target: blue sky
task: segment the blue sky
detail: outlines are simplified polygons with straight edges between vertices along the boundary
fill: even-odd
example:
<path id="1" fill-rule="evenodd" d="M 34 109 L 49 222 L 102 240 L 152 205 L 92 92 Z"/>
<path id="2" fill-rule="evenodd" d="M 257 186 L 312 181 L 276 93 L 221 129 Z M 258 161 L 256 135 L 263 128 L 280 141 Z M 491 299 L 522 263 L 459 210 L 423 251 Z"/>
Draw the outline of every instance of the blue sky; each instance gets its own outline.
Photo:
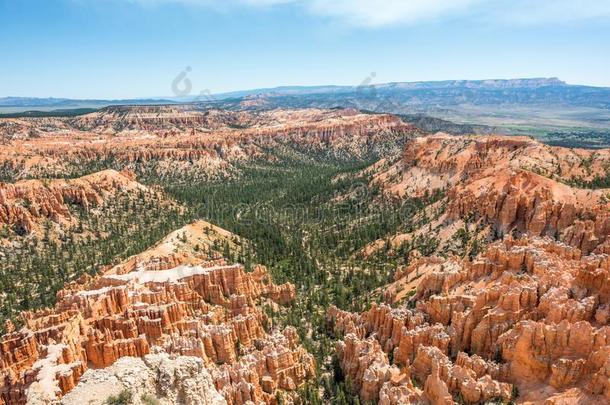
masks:
<path id="1" fill-rule="evenodd" d="M 375 82 L 556 76 L 571 83 L 610 86 L 610 0 L 255 0 L 0 0 L 0 96 L 19 96 L 89 98 L 128 98 L 172 95 L 171 81 L 187 67 L 194 94 L 207 90 L 214 93 L 236 90 L 284 85 L 359 84 L 375 71 Z"/>

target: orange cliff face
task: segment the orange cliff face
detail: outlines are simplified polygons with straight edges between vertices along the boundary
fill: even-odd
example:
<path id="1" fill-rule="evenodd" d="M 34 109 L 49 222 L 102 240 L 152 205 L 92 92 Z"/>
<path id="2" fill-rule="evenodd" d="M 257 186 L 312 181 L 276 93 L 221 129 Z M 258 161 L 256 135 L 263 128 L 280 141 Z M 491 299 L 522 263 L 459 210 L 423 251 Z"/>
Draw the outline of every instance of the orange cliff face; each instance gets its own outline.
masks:
<path id="1" fill-rule="evenodd" d="M 498 136 L 453 136 L 440 133 L 435 135 L 413 138 L 406 143 L 401 159 L 389 167 L 374 170 L 374 181 L 384 187 L 387 192 L 400 197 L 409 196 L 418 196 L 438 190 L 462 192 L 469 188 L 488 189 L 500 192 L 508 182 L 522 183 L 524 191 L 532 196 L 541 188 L 547 188 L 555 199 L 576 204 L 584 204 L 589 196 L 568 187 L 562 187 L 560 183 L 581 180 L 589 181 L 606 175 L 606 168 L 610 162 L 610 150 L 597 150 L 571 149 L 549 146 L 526 137 Z"/>
<path id="2" fill-rule="evenodd" d="M 459 396 L 471 404 L 500 398 L 508 402 L 518 392 L 517 402 L 555 404 L 570 403 L 571 398 L 578 398 L 579 403 L 592 404 L 610 402 L 610 305 L 607 284 L 610 279 L 607 256 L 582 256 L 582 251 L 548 239 L 524 237 L 518 240 L 507 238 L 490 246 L 485 253 L 473 260 L 453 261 L 422 276 L 411 304 L 401 304 L 393 308 L 382 303 L 359 315 L 332 308 L 327 314 L 337 332 L 346 337 L 337 345 L 337 355 L 346 374 L 353 379 L 363 399 L 378 400 L 380 404 L 397 404 L 416 399 L 448 404 Z M 428 262 L 418 261 L 414 267 L 429 266 Z M 420 383 L 416 388 L 412 379 Z"/>
<path id="3" fill-rule="evenodd" d="M 187 172 L 193 177 L 212 177 L 231 174 L 234 170 L 232 163 L 259 157 L 267 157 L 267 149 L 280 145 L 296 145 L 303 149 L 332 150 L 337 154 L 360 155 L 367 149 L 384 148 L 387 141 L 403 139 L 405 135 L 418 132 L 414 127 L 401 121 L 398 117 L 385 114 L 366 114 L 351 110 L 325 110 L 313 109 L 291 110 L 276 110 L 257 112 L 213 110 L 201 111 L 192 106 L 127 106 L 123 107 L 109 107 L 93 113 L 74 118 L 44 118 L 0 119 L 0 137 L 4 141 L 0 151 L 0 168 L 15 178 L 56 176 L 60 177 L 81 171 L 84 163 L 94 165 L 101 162 L 143 171 L 151 170 L 153 174 L 178 176 Z"/>
<path id="4" fill-rule="evenodd" d="M 395 166 L 377 175 L 378 180 L 389 184 L 388 190 L 403 195 L 420 195 L 427 189 L 448 188 L 477 179 L 491 176 L 498 173 L 524 170 L 557 180 L 572 180 L 578 178 L 588 180 L 605 175 L 607 164 L 610 160 L 610 150 L 605 149 L 599 150 L 571 149 L 546 145 L 527 137 L 517 136 L 455 136 L 439 133 L 438 134 L 415 138 L 406 143 L 401 160 Z M 387 179 L 392 174 L 396 174 L 398 179 Z"/>
<path id="5" fill-rule="evenodd" d="M 427 401 L 433 404 L 480 403 L 497 400 L 531 404 L 600 404 L 610 402 L 610 280 L 608 250 L 608 190 L 585 190 L 570 186 L 564 182 L 576 178 L 604 174 L 602 163 L 594 161 L 587 171 L 579 162 L 592 158 L 607 159 L 609 151 L 587 151 L 552 148 L 526 138 L 492 137 L 471 138 L 437 135 L 408 141 L 401 161 L 376 173 L 374 181 L 387 191 L 402 196 L 417 196 L 441 188 L 446 192 L 440 203 L 446 207 L 423 230 L 445 238 L 456 225 L 477 224 L 472 229 L 492 228 L 486 235 L 491 244 L 473 259 L 454 257 L 424 257 L 413 252 L 409 265 L 397 270 L 394 282 L 377 292 L 390 304 L 376 304 L 364 313 L 349 313 L 332 307 L 326 315 L 341 338 L 336 348 L 336 355 L 345 375 L 351 379 L 361 398 L 385 405 Z"/>
<path id="6" fill-rule="evenodd" d="M 606 175 L 606 168 L 610 162 L 610 150 L 585 150 L 551 147 L 528 138 L 501 136 L 469 137 L 439 134 L 413 139 L 407 142 L 402 158 L 395 164 L 380 168 L 373 168 L 373 184 L 379 185 L 388 193 L 399 198 L 429 195 L 436 191 L 444 191 L 444 198 L 429 210 L 442 211 L 432 226 L 438 231 L 443 242 L 452 237 L 465 220 L 480 224 L 491 239 L 509 234 L 557 237 L 569 245 L 580 248 L 584 253 L 608 251 L 606 236 L 610 233 L 609 200 L 610 190 L 579 189 L 568 184 L 577 180 L 589 181 Z M 421 234 L 416 232 L 411 235 L 398 235 L 394 241 L 395 245 Z"/>
<path id="7" fill-rule="evenodd" d="M 112 170 L 106 170 L 75 179 L 24 180 L 13 183 L 0 183 L 0 223 L 15 229 L 20 233 L 29 233 L 39 230 L 41 224 L 46 220 L 50 220 L 58 224 L 73 224 L 75 220 L 70 212 L 69 205 L 74 203 L 86 210 L 103 205 L 108 199 L 113 198 L 120 192 L 131 193 L 151 191 L 146 187 L 136 182 L 133 173 L 126 171 L 119 172 Z"/>
<path id="8" fill-rule="evenodd" d="M 315 374 L 314 359 L 299 344 L 296 332 L 289 327 L 282 331 L 272 328 L 271 322 L 256 304 L 263 302 L 287 304 L 295 297 L 295 288 L 290 284 L 276 285 L 272 283 L 266 269 L 260 265 L 248 274 L 241 265 L 228 265 L 212 247 L 214 240 L 234 237 L 230 233 L 201 221 L 174 232 L 152 249 L 129 259 L 96 277 L 83 277 L 77 282 L 72 282 L 58 294 L 58 302 L 54 308 L 23 314 L 25 326 L 20 332 L 12 330 L 0 340 L 1 404 L 25 403 L 30 397 L 52 401 L 74 389 L 89 368 L 107 368 L 125 356 L 143 357 L 151 353 L 166 353 L 172 356 L 193 356 L 201 359 L 210 373 L 214 387 L 229 404 L 242 404 L 248 401 L 274 403 L 277 390 L 291 393 Z"/>

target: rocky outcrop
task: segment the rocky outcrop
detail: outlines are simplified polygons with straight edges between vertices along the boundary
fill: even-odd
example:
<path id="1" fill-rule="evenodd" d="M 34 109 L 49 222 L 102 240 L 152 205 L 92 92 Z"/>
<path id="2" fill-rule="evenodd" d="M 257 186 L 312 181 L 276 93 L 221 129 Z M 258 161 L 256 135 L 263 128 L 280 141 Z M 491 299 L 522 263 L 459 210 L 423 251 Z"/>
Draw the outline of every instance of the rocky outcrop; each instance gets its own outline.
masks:
<path id="1" fill-rule="evenodd" d="M 444 265 L 435 265 L 420 280 L 412 300 L 393 309 L 382 303 L 359 315 L 332 308 L 327 312 L 329 320 L 343 340 L 337 347 L 337 356 L 344 371 L 354 382 L 362 397 L 379 399 L 384 385 L 389 379 L 390 369 L 403 370 L 404 386 L 400 391 L 407 397 L 417 394 L 433 403 L 450 403 L 454 399 L 460 398 L 467 403 L 479 403 L 500 398 L 508 402 L 518 391 L 520 400 L 534 402 L 553 397 L 555 402 L 578 393 L 584 403 L 601 403 L 608 400 L 608 359 L 610 336 L 608 298 L 605 286 L 609 281 L 606 255 L 583 255 L 580 249 L 546 238 L 535 237 L 514 239 L 509 237 L 491 246 L 474 260 L 445 260 Z M 416 260 L 408 272 L 417 271 L 417 266 L 430 266 L 430 260 Z M 412 391 L 411 385 L 423 387 L 423 392 Z"/>
<path id="2" fill-rule="evenodd" d="M 463 219 L 490 227 L 495 240 L 507 234 L 553 237 L 578 248 L 585 254 L 610 251 L 606 237 L 610 232 L 610 206 L 606 197 L 609 191 L 581 189 L 567 185 L 572 182 L 590 181 L 606 175 L 606 169 L 610 163 L 610 150 L 588 151 L 547 146 L 529 138 L 493 136 L 471 137 L 438 134 L 407 141 L 402 160 L 391 166 L 375 172 L 373 183 L 382 187 L 389 193 L 401 197 L 420 197 L 438 191 L 445 191 L 443 216 L 438 221 L 437 229 L 446 228 L 448 223 L 460 223 Z"/>
<path id="3" fill-rule="evenodd" d="M 102 405 L 110 396 L 117 396 L 125 391 L 131 394 L 132 402 L 135 405 L 154 402 L 168 404 L 215 405 L 227 404 L 216 388 L 204 361 L 198 357 L 172 356 L 165 353 L 147 355 L 141 358 L 129 357 L 123 357 L 111 366 L 103 369 L 89 369 L 81 377 L 77 386 L 61 399 L 61 404 L 68 405 L 76 405 L 84 403 Z M 30 388 L 28 397 L 32 398 L 34 394 Z"/>
<path id="4" fill-rule="evenodd" d="M 341 341 L 337 343 L 336 354 L 346 378 L 354 383 L 360 397 L 365 401 L 371 401 L 383 404 L 392 404 L 403 403 L 407 400 L 419 399 L 419 394 L 414 388 L 408 375 L 397 367 L 390 364 L 387 356 L 382 350 L 378 341 L 373 338 L 361 339 L 351 332 Z"/>
<path id="5" fill-rule="evenodd" d="M 378 400 L 386 404 L 403 403 L 426 398 L 435 403 L 440 403 L 451 396 L 445 384 L 451 383 L 451 392 L 460 396 L 462 387 L 456 381 L 464 381 L 464 391 L 472 398 L 478 396 L 476 401 L 493 399 L 496 395 L 510 399 L 511 390 L 509 385 L 485 380 L 477 383 L 475 378 L 467 380 L 468 373 L 462 372 L 462 368 L 456 369 L 460 376 L 454 376 L 451 363 L 446 355 L 449 351 L 450 337 L 441 324 L 429 325 L 424 314 L 408 310 L 393 310 L 385 305 L 373 305 L 372 309 L 360 316 L 332 308 L 328 311 L 329 319 L 335 326 L 338 332 L 344 331 L 347 324 L 350 331 L 337 347 L 337 356 L 345 373 L 356 385 L 362 398 L 366 400 Z M 479 362 L 472 361 L 463 353 L 459 353 L 460 366 L 478 367 L 481 378 L 485 373 L 479 370 L 495 367 L 478 357 Z M 434 369 L 442 369 L 443 381 L 425 380 Z M 427 385 L 423 394 L 414 388 L 412 377 Z M 391 354 L 393 361 L 389 362 L 387 353 Z M 388 394 L 385 390 L 390 390 L 393 394 Z"/>
<path id="6" fill-rule="evenodd" d="M 240 265 L 229 265 L 207 250 L 217 238 L 236 239 L 234 235 L 204 222 L 199 222 L 173 233 L 155 247 L 114 267 L 97 277 L 83 277 L 58 294 L 59 300 L 55 308 L 23 314 L 25 329 L 4 336 L 0 341 L 0 374 L 2 378 L 1 403 L 23 403 L 33 395 L 37 398 L 59 398 L 74 388 L 88 368 L 103 369 L 111 367 L 124 357 L 146 358 L 150 353 L 165 353 L 172 356 L 193 356 L 201 359 L 201 366 L 209 369 L 215 387 L 229 404 L 260 403 L 273 403 L 277 391 L 294 392 L 316 372 L 313 357 L 299 345 L 296 333 L 291 327 L 281 331 L 273 328 L 269 319 L 257 306 L 258 302 L 285 304 L 294 299 L 295 289 L 291 284 L 274 285 L 265 267 L 257 266 L 249 273 Z M 172 399 L 169 391 L 163 396 Z"/>
<path id="7" fill-rule="evenodd" d="M 453 396 L 460 397 L 468 403 L 479 403 L 495 399 L 510 400 L 512 396 L 511 385 L 495 381 L 501 375 L 497 364 L 487 362 L 477 356 L 470 357 L 461 351 L 454 365 L 441 350 L 433 346 L 420 345 L 411 366 L 401 366 L 391 363 L 378 342 L 373 336 L 362 340 L 351 332 L 337 344 L 336 355 L 347 379 L 354 383 L 360 397 L 366 401 L 371 401 L 386 405 L 419 402 L 426 400 L 436 404 L 453 403 Z M 424 382 L 423 392 L 415 387 L 413 381 Z"/>
<path id="8" fill-rule="evenodd" d="M 108 108 L 76 118 L 55 118 L 55 126 L 48 125 L 40 136 L 34 137 L 6 135 L 7 144 L 0 149 L 0 168 L 18 178 L 60 176 L 82 172 L 83 164 L 97 165 L 102 162 L 111 167 L 127 167 L 136 171 L 159 176 L 171 175 L 174 180 L 207 178 L 236 175 L 237 169 L 232 165 L 236 162 L 260 157 L 275 158 L 268 155 L 268 149 L 287 145 L 296 146 L 300 149 L 325 153 L 339 157 L 356 157 L 369 153 L 381 154 L 393 147 L 398 154 L 403 138 L 418 131 L 397 117 L 385 114 L 364 114 L 354 110 L 324 110 L 314 109 L 258 111 L 232 111 L 216 110 L 202 111 L 192 106 L 122 106 Z M 4 132 L 15 131 L 15 126 L 36 130 L 43 121 L 25 118 L 4 127 L 0 118 L 0 137 Z"/>
<path id="9" fill-rule="evenodd" d="M 528 137 L 510 136 L 453 136 L 439 133 L 429 136 L 414 138 L 406 143 L 403 154 L 403 158 L 386 172 L 377 173 L 376 180 L 390 187 L 397 186 L 394 190 L 402 195 L 422 195 L 427 187 L 429 191 L 440 188 L 447 189 L 494 174 L 505 173 L 522 170 L 538 174 L 550 179 L 564 181 L 579 180 L 590 180 L 606 174 L 606 166 L 610 159 L 610 150 L 596 150 L 570 149 L 545 145 Z M 400 175 L 394 181 L 386 182 L 393 171 Z"/>
<path id="10" fill-rule="evenodd" d="M 73 219 L 69 204 L 76 204 L 85 210 L 102 205 L 107 199 L 115 196 L 120 192 L 147 191 L 146 187 L 136 182 L 133 173 L 127 171 L 119 172 L 112 170 L 107 170 L 76 179 L 39 181 L 40 180 L 26 180 L 11 184 L 7 183 L 0 183 L 0 223 L 14 228 L 19 232 L 29 233 L 33 231 L 46 219 L 59 223 L 70 223 Z"/>
<path id="11" fill-rule="evenodd" d="M 591 253 L 599 246 L 603 245 L 610 230 L 609 206 L 604 202 L 603 192 L 577 189 L 530 172 L 519 170 L 511 173 L 495 173 L 470 183 L 465 186 L 452 188 L 448 195 L 447 217 L 453 220 L 471 215 L 493 225 L 496 232 L 500 236 L 513 232 L 538 236 L 558 237 L 570 245 L 578 248 L 585 254 Z"/>

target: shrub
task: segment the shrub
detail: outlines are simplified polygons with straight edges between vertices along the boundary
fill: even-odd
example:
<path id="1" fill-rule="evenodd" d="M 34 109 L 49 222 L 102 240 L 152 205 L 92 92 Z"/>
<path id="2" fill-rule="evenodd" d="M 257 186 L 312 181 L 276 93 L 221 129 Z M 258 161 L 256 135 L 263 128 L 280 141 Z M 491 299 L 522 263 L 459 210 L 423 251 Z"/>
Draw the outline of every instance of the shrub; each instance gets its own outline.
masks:
<path id="1" fill-rule="evenodd" d="M 150 394 L 144 393 L 146 394 L 142 394 L 140 398 L 143 403 L 147 405 L 160 405 L 160 401 L 152 395 Z"/>
<path id="2" fill-rule="evenodd" d="M 130 391 L 126 390 L 122 390 L 117 396 L 110 396 L 105 402 L 106 405 L 127 405 L 131 404 L 133 399 L 133 395 Z"/>

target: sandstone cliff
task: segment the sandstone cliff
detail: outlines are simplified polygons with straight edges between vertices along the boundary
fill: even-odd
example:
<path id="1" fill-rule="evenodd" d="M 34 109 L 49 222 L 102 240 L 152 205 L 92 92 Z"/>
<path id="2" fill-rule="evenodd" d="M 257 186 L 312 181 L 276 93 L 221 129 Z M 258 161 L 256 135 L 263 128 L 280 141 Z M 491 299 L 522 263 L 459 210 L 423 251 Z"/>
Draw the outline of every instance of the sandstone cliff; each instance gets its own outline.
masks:
<path id="1" fill-rule="evenodd" d="M 494 240 L 508 234 L 553 237 L 582 250 L 584 254 L 609 250 L 605 238 L 610 232 L 608 189 L 583 189 L 570 185 L 577 180 L 590 180 L 606 176 L 606 169 L 610 163 L 610 150 L 587 150 L 552 147 L 524 137 L 491 136 L 477 137 L 455 136 L 437 134 L 408 140 L 401 160 L 392 165 L 372 168 L 373 184 L 381 186 L 387 193 L 398 198 L 419 197 L 442 191 L 444 198 L 427 208 L 427 215 L 437 217 L 430 225 L 441 241 L 440 248 L 445 248 L 449 239 L 455 236 L 456 231 L 467 223 L 476 225 L 483 238 Z M 411 234 L 394 235 L 391 240 L 394 246 L 416 238 L 426 232 L 416 231 Z M 378 242 L 367 249 L 367 255 L 384 245 Z"/>
<path id="2" fill-rule="evenodd" d="M 377 293 L 393 306 L 375 303 L 366 313 L 351 313 L 332 308 L 326 313 L 340 339 L 335 354 L 344 373 L 353 383 L 361 398 L 385 404 L 428 402 L 435 404 L 478 403 L 497 401 L 533 404 L 593 404 L 610 403 L 608 362 L 610 346 L 610 325 L 608 253 L 608 190 L 580 189 L 570 184 L 574 179 L 604 176 L 610 151 L 570 150 L 546 146 L 527 138 L 493 137 L 454 137 L 440 134 L 408 141 L 402 160 L 391 166 L 381 164 L 371 168 L 376 183 L 398 198 L 418 196 L 437 190 L 444 190 L 443 198 L 434 206 L 443 208 L 429 225 L 408 235 L 394 235 L 393 242 L 397 244 L 423 233 L 437 235 L 443 246 L 460 227 L 482 236 L 491 244 L 475 257 L 423 257 L 415 252 L 409 257 L 409 264 L 396 270 L 394 282 Z M 430 215 L 435 212 L 429 206 L 425 212 Z"/>
<path id="3" fill-rule="evenodd" d="M 26 328 L 6 334 L 0 341 L 0 377 L 3 382 L 0 392 L 1 403 L 11 404 L 45 396 L 51 401 L 73 390 L 88 368 L 108 368 L 124 357 L 143 357 L 153 352 L 166 353 L 172 360 L 176 356 L 196 356 L 209 371 L 215 388 L 229 404 L 258 403 L 274 403 L 276 391 L 294 392 L 304 381 L 315 375 L 314 358 L 299 345 L 296 333 L 291 327 L 281 331 L 273 328 L 264 312 L 258 308 L 257 303 L 266 301 L 286 304 L 295 297 L 295 289 L 291 284 L 273 285 L 265 268 L 259 265 L 250 273 L 240 265 L 228 265 L 211 247 L 217 238 L 236 239 L 234 235 L 204 222 L 198 222 L 173 233 L 152 249 L 109 269 L 99 277 L 84 277 L 70 284 L 59 293 L 56 308 L 23 314 Z M 171 394 L 169 387 L 165 397 L 171 398 Z"/>
<path id="4" fill-rule="evenodd" d="M 256 112 L 215 110 L 201 111 L 193 106 L 125 106 L 105 108 L 97 112 L 74 118 L 4 120 L 0 119 L 0 135 L 6 140 L 0 151 L 0 169 L 14 178 L 33 177 L 60 177 L 82 172 L 83 166 L 126 167 L 139 172 L 157 176 L 170 176 L 176 180 L 184 178 L 209 178 L 235 174 L 234 162 L 267 156 L 270 148 L 287 147 L 328 154 L 342 158 L 357 157 L 370 152 L 380 154 L 400 144 L 410 134 L 418 132 L 415 128 L 394 116 L 383 114 L 365 114 L 352 110 L 321 110 L 317 109 L 260 111 Z M 19 135 L 32 130 L 39 130 L 40 134 L 34 137 Z M 55 125 L 47 124 L 52 119 Z"/>
<path id="5" fill-rule="evenodd" d="M 106 170 L 76 179 L 24 180 L 13 183 L 0 183 L 0 224 L 11 227 L 18 233 L 30 233 L 38 229 L 45 220 L 49 220 L 58 224 L 69 225 L 74 225 L 76 220 L 71 212 L 70 205 L 76 205 L 85 210 L 101 206 L 109 199 L 116 197 L 118 193 L 125 193 L 148 192 L 148 188 L 136 182 L 134 174 L 127 171 L 119 172 L 112 170 Z"/>

